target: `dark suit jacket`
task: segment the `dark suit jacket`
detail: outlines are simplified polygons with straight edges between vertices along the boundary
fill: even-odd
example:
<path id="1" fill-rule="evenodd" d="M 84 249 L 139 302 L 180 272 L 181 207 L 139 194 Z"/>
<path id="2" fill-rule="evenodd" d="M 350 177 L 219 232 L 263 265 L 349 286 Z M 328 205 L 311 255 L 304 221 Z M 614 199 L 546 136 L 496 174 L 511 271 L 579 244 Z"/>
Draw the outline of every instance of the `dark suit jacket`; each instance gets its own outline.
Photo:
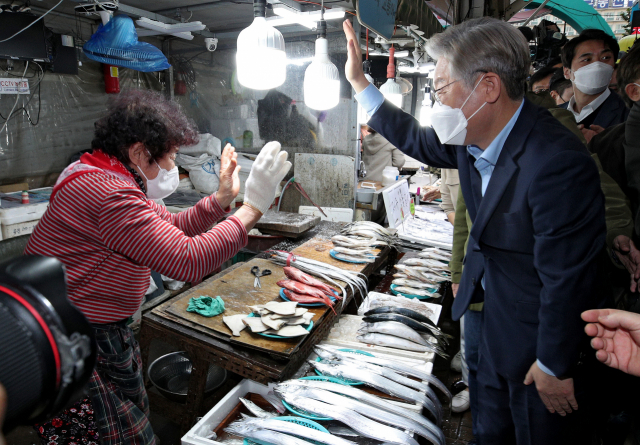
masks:
<path id="1" fill-rule="evenodd" d="M 611 91 L 609 97 L 593 112 L 597 114 L 591 125 L 598 125 L 606 129 L 612 126 L 625 122 L 630 111 L 623 100 L 617 93 Z M 562 108 L 568 109 L 569 101 L 559 106 Z"/>
<path id="2" fill-rule="evenodd" d="M 453 308 L 453 318 L 458 319 L 472 302 L 485 301 L 484 310 L 483 340 L 496 370 L 507 379 L 523 381 L 526 373 L 537 357 L 558 376 L 569 375 L 577 361 L 584 325 L 580 318 L 581 311 L 598 306 L 592 291 L 596 274 L 596 258 L 605 242 L 604 198 L 601 191 L 597 167 L 582 143 L 547 111 L 526 100 L 522 111 L 504 145 L 484 197 L 481 196 L 481 177 L 473 165 L 475 160 L 464 146 L 442 145 L 431 127 L 423 127 L 412 117 L 386 101 L 367 123 L 406 154 L 432 166 L 459 169 L 460 185 L 473 225 L 470 235 L 460 286 Z M 486 293 L 480 282 L 484 275 Z"/>

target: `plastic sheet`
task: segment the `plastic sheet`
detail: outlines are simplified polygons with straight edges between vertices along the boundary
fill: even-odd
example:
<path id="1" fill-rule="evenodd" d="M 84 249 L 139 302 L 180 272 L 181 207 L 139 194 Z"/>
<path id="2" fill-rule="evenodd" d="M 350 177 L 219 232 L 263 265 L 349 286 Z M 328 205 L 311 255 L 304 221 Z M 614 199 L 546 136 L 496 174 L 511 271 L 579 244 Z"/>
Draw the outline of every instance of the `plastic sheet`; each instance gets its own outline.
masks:
<path id="1" fill-rule="evenodd" d="M 38 113 L 38 100 L 40 100 L 41 108 L 38 125 L 32 126 L 23 111 L 12 117 L 8 124 L 7 129 L 0 134 L 0 183 L 16 182 L 27 177 L 39 177 L 52 176 L 41 182 L 31 183 L 31 187 L 52 185 L 59 173 L 68 165 L 70 157 L 76 152 L 90 148 L 93 137 L 94 122 L 105 113 L 108 96 L 104 91 L 104 83 L 101 64 L 93 62 L 86 62 L 80 67 L 78 76 L 50 73 L 46 74 L 40 85 L 40 94 L 36 89 L 33 98 L 26 108 L 34 121 Z M 156 74 L 147 74 L 121 68 L 120 73 L 121 90 L 132 88 L 143 88 L 160 90 L 161 86 Z M 1 95 L 0 100 L 0 114 L 6 118 L 15 100 L 15 95 Z M 15 66 L 11 74 L 20 76 L 24 70 L 24 63 L 15 61 Z M 0 60 L 0 76 L 7 76 L 7 62 Z M 40 71 L 36 64 L 31 64 L 26 76 L 31 76 Z M 32 94 L 37 81 L 38 76 L 28 79 Z M 18 108 L 29 99 L 25 94 L 18 103 Z M 0 128 L 4 123 L 4 119 L 0 119 Z"/>
<path id="2" fill-rule="evenodd" d="M 68 165 L 70 157 L 79 151 L 89 149 L 93 138 L 94 122 L 105 113 L 109 96 L 104 91 L 104 82 L 101 64 L 89 60 L 83 56 L 78 76 L 47 73 L 26 108 L 33 119 L 37 116 L 39 99 L 41 104 L 40 119 L 37 126 L 32 126 L 23 110 L 12 118 L 5 131 L 0 134 L 0 183 L 13 183 L 29 178 L 31 188 L 52 185 L 60 172 Z M 201 132 L 208 132 L 220 139 L 232 138 L 239 151 L 257 153 L 266 141 L 260 138 L 257 119 L 257 101 L 263 98 L 266 92 L 244 89 L 234 81 L 235 51 L 230 49 L 199 55 L 195 52 L 184 53 L 187 59 L 193 57 L 192 63 L 196 76 L 196 91 L 174 98 L 189 116 L 195 120 Z M 337 107 L 328 111 L 322 126 L 317 132 L 320 142 L 315 148 L 284 147 L 293 161 L 295 152 L 310 152 L 352 155 L 355 135 L 350 135 L 349 128 L 352 99 L 343 98 Z M 295 99 L 300 114 L 317 116 L 317 112 L 306 110 L 302 93 L 305 68 L 313 55 L 313 38 L 309 41 L 287 42 L 288 58 L 301 61 L 299 65 L 289 65 L 285 84 L 278 89 Z M 123 68 L 119 70 L 121 92 L 131 88 L 142 88 L 162 91 L 161 73 L 144 73 Z M 16 96 L 3 94 L 0 98 L 0 114 L 6 117 L 13 105 Z M 39 67 L 31 64 L 27 75 L 32 93 L 38 80 Z M 345 50 L 344 38 L 332 36 L 330 40 L 330 53 Z M 253 147 L 243 147 L 243 134 L 247 129 L 253 133 Z M 11 74 L 19 76 L 25 68 L 23 62 L 15 62 Z M 343 71 L 345 54 L 339 53 L 333 62 Z M 6 76 L 7 61 L 0 60 L 0 76 Z M 174 45 L 172 52 L 177 53 L 191 47 Z M 29 99 L 26 95 L 18 102 L 18 108 Z M 82 32 L 87 39 L 90 35 L 85 26 Z M 352 93 L 348 86 L 346 96 Z M 5 121 L 0 118 L 0 128 Z"/>

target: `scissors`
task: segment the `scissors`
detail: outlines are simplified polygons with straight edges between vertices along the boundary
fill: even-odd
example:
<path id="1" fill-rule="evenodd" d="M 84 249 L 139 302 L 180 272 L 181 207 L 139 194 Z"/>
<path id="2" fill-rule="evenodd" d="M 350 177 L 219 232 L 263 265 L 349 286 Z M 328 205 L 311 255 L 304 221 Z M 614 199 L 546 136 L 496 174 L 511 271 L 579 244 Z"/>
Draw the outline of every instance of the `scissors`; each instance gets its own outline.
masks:
<path id="1" fill-rule="evenodd" d="M 254 288 L 258 287 L 259 288 L 261 289 L 260 277 L 269 275 L 273 272 L 272 271 L 268 269 L 264 269 L 262 272 L 257 266 L 255 266 L 251 268 L 251 272 L 255 277 L 254 284 Z"/>

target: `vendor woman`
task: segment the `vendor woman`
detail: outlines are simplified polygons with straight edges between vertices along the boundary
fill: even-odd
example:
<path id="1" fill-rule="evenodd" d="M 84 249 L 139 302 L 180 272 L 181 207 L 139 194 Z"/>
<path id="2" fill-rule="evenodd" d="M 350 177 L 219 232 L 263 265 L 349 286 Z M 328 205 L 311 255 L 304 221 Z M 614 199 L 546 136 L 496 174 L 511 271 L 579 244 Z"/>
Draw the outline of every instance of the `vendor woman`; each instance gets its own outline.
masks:
<path id="1" fill-rule="evenodd" d="M 80 309 L 93 325 L 98 347 L 98 359 L 84 400 L 36 429 L 46 444 L 64 443 L 116 445 L 156 443 L 149 419 L 149 405 L 143 382 L 141 357 L 139 347 L 126 323 L 128 318 L 136 312 L 150 283 L 150 268 L 179 281 L 198 282 L 236 254 L 248 241 L 247 233 L 274 201 L 276 188 L 291 166 L 277 141 L 266 144 L 254 163 L 246 184 L 244 205 L 232 216 L 212 227 L 227 214 L 239 191 L 239 169 L 235 149 L 229 145 L 225 147 L 221 161 L 219 190 L 187 211 L 174 215 L 153 201 L 168 196 L 178 188 L 179 176 L 174 162 L 179 146 L 196 144 L 198 135 L 194 123 L 185 116 L 178 105 L 153 92 L 133 90 L 120 94 L 110 105 L 107 115 L 96 122 L 91 154 L 84 155 L 61 174 L 53 191 L 49 207 L 32 234 L 26 249 L 25 254 L 56 257 L 66 266 L 68 297 Z"/>

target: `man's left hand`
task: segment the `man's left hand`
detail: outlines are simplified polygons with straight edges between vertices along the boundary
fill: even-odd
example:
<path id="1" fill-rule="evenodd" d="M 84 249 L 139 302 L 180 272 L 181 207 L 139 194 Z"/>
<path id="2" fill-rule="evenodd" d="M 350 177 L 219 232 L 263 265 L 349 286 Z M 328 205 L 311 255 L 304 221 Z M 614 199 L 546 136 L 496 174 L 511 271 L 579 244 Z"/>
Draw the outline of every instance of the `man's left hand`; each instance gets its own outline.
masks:
<path id="1" fill-rule="evenodd" d="M 547 409 L 552 413 L 556 412 L 562 416 L 565 416 L 573 411 L 578 409 L 578 405 L 574 395 L 574 390 L 573 379 L 569 378 L 565 379 L 560 379 L 546 373 L 539 368 L 537 362 L 534 363 L 526 374 L 524 384 L 529 385 L 534 382 L 541 398 Z"/>

